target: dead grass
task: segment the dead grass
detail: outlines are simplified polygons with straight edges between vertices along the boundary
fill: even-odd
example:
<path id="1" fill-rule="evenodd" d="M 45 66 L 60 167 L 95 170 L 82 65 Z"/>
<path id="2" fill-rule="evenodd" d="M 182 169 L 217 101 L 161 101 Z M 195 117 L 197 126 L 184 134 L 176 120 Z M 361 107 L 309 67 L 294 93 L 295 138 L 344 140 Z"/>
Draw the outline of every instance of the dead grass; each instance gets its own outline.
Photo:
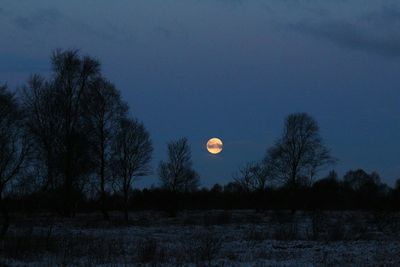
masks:
<path id="1" fill-rule="evenodd" d="M 94 214 L 80 215 L 76 218 L 67 220 L 57 218 L 47 221 L 48 215 L 35 217 L 14 216 L 15 221 L 5 239 L 0 242 L 0 266 L 24 266 L 28 263 L 36 262 L 38 266 L 165 266 L 186 266 L 190 263 L 195 266 L 233 266 L 237 263 L 250 261 L 252 266 L 270 266 L 280 262 L 285 265 L 296 262 L 320 265 L 354 264 L 358 265 L 387 262 L 390 267 L 400 262 L 392 259 L 400 254 L 400 247 L 398 214 L 388 213 L 380 214 L 348 212 L 343 213 L 337 212 L 299 212 L 294 215 L 289 212 L 281 211 L 267 212 L 262 214 L 249 211 L 210 211 L 206 212 L 183 212 L 172 218 L 162 213 L 143 212 L 131 215 L 132 221 L 128 224 L 122 224 L 120 218 L 115 216 L 112 222 L 99 221 L 99 216 Z M 346 261 L 336 258 L 346 254 L 351 259 Z"/>

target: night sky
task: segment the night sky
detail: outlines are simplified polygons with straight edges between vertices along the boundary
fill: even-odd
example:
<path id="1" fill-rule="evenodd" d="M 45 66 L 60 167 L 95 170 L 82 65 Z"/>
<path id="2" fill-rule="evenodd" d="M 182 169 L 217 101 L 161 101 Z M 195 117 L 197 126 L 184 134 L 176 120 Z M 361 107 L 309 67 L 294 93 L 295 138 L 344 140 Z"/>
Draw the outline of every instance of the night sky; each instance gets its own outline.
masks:
<path id="1" fill-rule="evenodd" d="M 284 117 L 293 112 L 308 112 L 318 120 L 325 142 L 339 162 L 333 167 L 342 175 L 349 169 L 362 168 L 380 173 L 383 180 L 391 185 L 400 175 L 400 8 L 398 1 L 362 0 L 358 1 L 268 0 L 170 0 L 110 1 L 106 0 L 30 1 L 0 0 L 0 83 L 6 83 L 13 88 L 23 85 L 32 73 L 47 75 L 50 67 L 49 56 L 55 48 L 78 48 L 85 54 L 91 55 L 101 60 L 103 72 L 122 92 L 124 98 L 130 105 L 132 114 L 144 122 L 152 137 L 155 148 L 153 166 L 166 157 L 166 142 L 186 136 L 191 144 L 194 166 L 201 175 L 202 186 L 228 182 L 237 168 L 250 161 L 261 159 L 267 149 L 281 133 Z M 219 137 L 225 142 L 224 151 L 216 157 L 206 152 L 205 145 L 210 137 Z M 155 172 L 152 176 L 143 178 L 135 185 L 141 187 L 158 183 Z"/>

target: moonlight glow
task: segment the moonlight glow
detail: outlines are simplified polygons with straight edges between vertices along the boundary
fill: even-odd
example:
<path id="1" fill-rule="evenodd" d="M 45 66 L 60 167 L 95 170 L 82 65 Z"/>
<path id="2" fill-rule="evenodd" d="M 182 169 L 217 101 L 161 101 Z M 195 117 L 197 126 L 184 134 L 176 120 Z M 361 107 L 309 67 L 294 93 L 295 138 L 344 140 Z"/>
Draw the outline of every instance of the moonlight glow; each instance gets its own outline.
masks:
<path id="1" fill-rule="evenodd" d="M 223 149 L 223 145 L 222 141 L 218 138 L 211 138 L 207 143 L 207 150 L 212 154 L 216 154 L 220 153 Z"/>

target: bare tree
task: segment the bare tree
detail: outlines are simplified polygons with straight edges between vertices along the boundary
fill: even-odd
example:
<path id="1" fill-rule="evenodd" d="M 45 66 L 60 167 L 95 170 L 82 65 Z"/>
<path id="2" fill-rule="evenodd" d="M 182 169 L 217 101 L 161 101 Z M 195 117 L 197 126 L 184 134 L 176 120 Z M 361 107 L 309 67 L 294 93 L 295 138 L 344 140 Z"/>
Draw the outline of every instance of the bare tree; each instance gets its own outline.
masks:
<path id="1" fill-rule="evenodd" d="M 196 171 L 192 167 L 191 154 L 190 147 L 186 138 L 182 138 L 174 142 L 170 142 L 168 145 L 168 162 L 161 161 L 159 165 L 158 172 L 160 179 L 162 187 L 173 192 L 188 192 L 193 191 L 197 189 L 199 185 L 199 177 Z"/>
<path id="2" fill-rule="evenodd" d="M 100 74 L 100 64 L 95 60 L 87 56 L 81 57 L 77 51 L 72 50 L 66 51 L 57 51 L 52 55 L 53 79 L 52 84 L 57 93 L 56 101 L 60 118 L 62 122 L 61 134 L 58 145 L 62 159 L 61 171 L 63 178 L 63 187 L 62 185 L 64 208 L 64 214 L 71 217 L 75 204 L 75 196 L 79 191 L 82 182 L 82 178 L 89 173 L 91 169 L 88 142 L 88 137 L 83 128 L 82 109 L 84 103 L 82 100 L 84 94 L 88 89 L 92 81 L 97 79 Z"/>
<path id="3" fill-rule="evenodd" d="M 94 163 L 95 172 L 98 179 L 97 180 L 95 186 L 100 195 L 101 209 L 105 220 L 109 220 L 106 204 L 106 199 L 107 193 L 106 189 L 107 185 L 111 180 L 111 147 L 113 139 L 117 134 L 120 120 L 126 115 L 128 108 L 126 104 L 122 101 L 119 91 L 109 82 L 103 78 L 99 78 L 91 82 L 89 89 L 85 92 L 85 96 L 83 112 L 85 120 L 85 126 L 90 137 L 90 148 Z"/>
<path id="4" fill-rule="evenodd" d="M 247 163 L 244 167 L 240 168 L 238 172 L 234 176 L 234 181 L 243 191 L 248 193 L 253 192 L 263 192 L 266 188 L 267 184 L 267 180 L 269 176 L 267 169 L 263 164 L 257 163 Z"/>
<path id="5" fill-rule="evenodd" d="M 282 137 L 275 143 L 273 147 L 268 150 L 267 156 L 265 161 L 273 177 L 282 181 L 290 188 L 294 191 L 307 180 L 311 182 L 320 168 L 334 162 L 334 160 L 330 155 L 330 151 L 326 148 L 321 139 L 317 122 L 309 115 L 305 113 L 296 113 L 290 115 L 286 118 Z"/>
<path id="6" fill-rule="evenodd" d="M 115 184 L 123 194 L 124 204 L 124 212 L 125 220 L 128 221 L 128 213 L 129 195 L 131 191 L 132 184 L 134 180 L 142 176 L 148 175 L 150 172 L 150 166 L 149 166 L 153 149 L 149 134 L 142 123 L 132 119 L 121 119 L 119 129 L 117 135 L 113 143 L 112 149 L 112 165 Z"/>
<path id="7" fill-rule="evenodd" d="M 4 237 L 9 225 L 9 219 L 7 207 L 5 205 L 3 198 L 8 186 L 14 182 L 20 173 L 30 150 L 30 143 L 28 138 L 24 129 L 24 121 L 23 116 L 16 99 L 14 95 L 7 90 L 5 86 L 0 86 L 0 207 L 4 222 L 0 232 L 0 238 Z"/>
<path id="8" fill-rule="evenodd" d="M 76 196 L 80 193 L 84 180 L 92 169 L 88 143 L 88 135 L 85 131 L 83 115 L 83 97 L 90 85 L 101 75 L 98 61 L 86 56 L 82 58 L 76 50 L 56 50 L 51 58 L 52 66 L 52 74 L 47 82 L 37 77 L 32 79 L 25 90 L 25 96 L 27 112 L 31 115 L 32 121 L 29 128 L 41 153 L 41 160 L 47 168 L 47 181 L 54 183 L 56 177 L 60 179 L 56 186 L 60 189 L 62 198 L 64 215 L 68 217 L 72 215 L 76 204 Z"/>
<path id="9" fill-rule="evenodd" d="M 27 129 L 33 141 L 33 156 L 31 164 L 34 164 L 36 172 L 34 176 L 40 181 L 42 191 L 53 191 L 60 187 L 59 174 L 57 171 L 57 165 L 59 161 L 56 141 L 61 131 L 62 121 L 56 112 L 57 108 L 57 104 L 55 100 L 56 96 L 56 92 L 44 78 L 34 74 L 29 80 L 27 84 L 22 91 L 22 107 L 27 117 L 26 124 Z"/>

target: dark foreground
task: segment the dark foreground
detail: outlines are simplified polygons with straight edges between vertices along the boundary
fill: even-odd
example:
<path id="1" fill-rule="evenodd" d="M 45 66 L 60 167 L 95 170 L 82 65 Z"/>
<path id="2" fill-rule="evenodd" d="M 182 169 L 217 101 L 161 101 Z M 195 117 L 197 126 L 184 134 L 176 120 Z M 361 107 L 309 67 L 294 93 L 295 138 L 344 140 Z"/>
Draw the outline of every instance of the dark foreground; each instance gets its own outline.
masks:
<path id="1" fill-rule="evenodd" d="M 70 219 L 55 218 L 45 214 L 32 216 L 13 215 L 14 222 L 5 240 L 0 241 L 0 266 L 400 266 L 400 214 L 395 213 L 363 212 L 298 212 L 294 215 L 285 211 L 270 211 L 262 213 L 256 213 L 252 211 L 198 211 L 182 212 L 171 218 L 162 212 L 149 212 L 130 213 L 131 221 L 129 225 L 124 224 L 118 213 L 114 214 L 111 222 L 102 222 L 98 214 L 79 214 L 76 218 Z"/>

